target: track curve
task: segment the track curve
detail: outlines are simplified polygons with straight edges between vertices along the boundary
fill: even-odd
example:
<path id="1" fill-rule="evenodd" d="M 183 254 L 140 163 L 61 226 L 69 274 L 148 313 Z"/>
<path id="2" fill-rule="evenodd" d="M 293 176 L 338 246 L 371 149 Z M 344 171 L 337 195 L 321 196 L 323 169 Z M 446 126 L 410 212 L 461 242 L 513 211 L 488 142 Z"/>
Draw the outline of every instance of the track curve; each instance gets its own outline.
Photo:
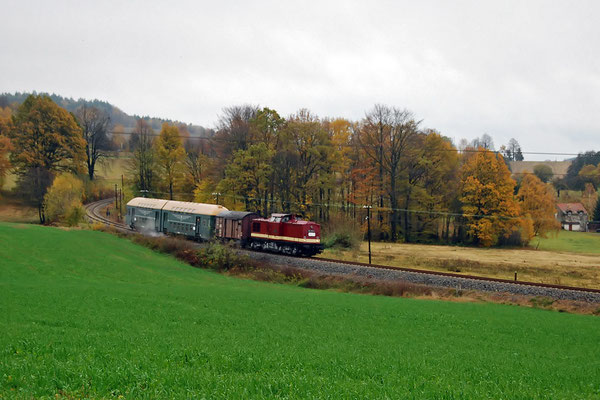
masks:
<path id="1" fill-rule="evenodd" d="M 419 284 L 443 287 L 458 288 L 468 290 L 481 290 L 491 292 L 505 292 L 517 294 L 537 296 L 546 296 L 554 298 L 600 303 L 600 289 L 577 287 L 522 281 L 515 281 L 503 279 L 443 272 L 362 263 L 323 258 L 301 258 L 269 253 L 246 250 L 239 250 L 253 259 L 315 271 L 326 274 L 358 276 L 384 280 L 401 280 Z M 113 199 L 106 199 L 87 204 L 85 207 L 88 219 L 93 222 L 99 222 L 124 232 L 136 232 L 127 225 L 109 220 L 100 214 L 99 210 L 111 203 Z"/>
<path id="2" fill-rule="evenodd" d="M 112 203 L 113 199 L 111 198 L 86 204 L 85 207 L 87 217 L 90 222 L 98 222 L 117 229 L 130 232 L 134 232 L 130 227 L 123 223 L 112 221 L 106 218 L 99 213 L 99 210 L 107 206 Z"/>

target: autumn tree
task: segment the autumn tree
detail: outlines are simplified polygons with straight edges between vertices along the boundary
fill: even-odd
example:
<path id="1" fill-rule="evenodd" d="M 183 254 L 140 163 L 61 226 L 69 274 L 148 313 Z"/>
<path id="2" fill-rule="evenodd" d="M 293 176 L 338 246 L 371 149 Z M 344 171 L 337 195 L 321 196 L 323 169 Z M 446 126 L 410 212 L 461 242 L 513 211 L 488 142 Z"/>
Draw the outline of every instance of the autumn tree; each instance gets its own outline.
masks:
<path id="1" fill-rule="evenodd" d="M 9 138 L 2 135 L 0 135 L 0 188 L 1 190 L 4 184 L 4 180 L 9 171 L 11 165 L 9 159 L 9 154 L 12 148 L 11 143 Z"/>
<path id="2" fill-rule="evenodd" d="M 589 152 L 580 153 L 571 163 L 568 168 L 564 181 L 568 188 L 574 190 L 583 190 L 585 182 L 582 175 L 588 175 L 584 173 L 585 174 L 580 175 L 580 171 L 585 167 L 589 165 L 592 166 L 596 166 L 600 164 L 600 151 L 587 151 Z"/>
<path id="3" fill-rule="evenodd" d="M 91 107 L 85 104 L 74 112 L 83 131 L 83 136 L 86 142 L 85 150 L 86 152 L 86 161 L 88 176 L 93 181 L 95 174 L 96 164 L 101 158 L 105 156 L 105 151 L 109 149 L 110 142 L 107 135 L 110 122 L 110 117 L 106 112 L 102 111 L 95 107 Z"/>
<path id="4" fill-rule="evenodd" d="M 252 141 L 266 144 L 268 150 L 272 153 L 271 166 L 271 175 L 269 179 L 268 187 L 264 194 L 263 211 L 264 215 L 274 211 L 275 205 L 275 189 L 278 178 L 278 174 L 283 170 L 277 167 L 280 162 L 286 163 L 282 158 L 277 156 L 282 147 L 281 132 L 287 122 L 274 110 L 266 107 L 257 111 L 255 116 L 249 121 L 250 125 L 250 135 Z"/>
<path id="5" fill-rule="evenodd" d="M 600 185 L 600 163 L 597 165 L 586 165 L 582 167 L 578 174 L 579 179 L 585 184 L 590 183 L 597 189 Z"/>
<path id="6" fill-rule="evenodd" d="M 393 241 L 397 239 L 397 233 L 399 222 L 399 192 L 398 183 L 405 159 L 410 147 L 410 143 L 418 133 L 418 123 L 410 111 L 393 108 L 382 105 L 376 105 L 366 116 L 363 122 L 359 137 L 362 150 L 375 164 L 378 170 L 378 180 L 380 193 L 378 204 L 379 208 L 383 210 L 385 193 L 389 199 L 391 211 L 390 236 Z M 383 221 L 383 215 L 379 213 L 380 225 Z"/>
<path id="7" fill-rule="evenodd" d="M 82 135 L 82 131 L 72 114 L 58 106 L 47 96 L 30 95 L 17 110 L 13 118 L 13 125 L 10 130 L 10 137 L 14 150 L 11 154 L 11 161 L 19 176 L 19 187 L 37 205 L 41 224 L 45 222 L 44 206 L 44 196 L 51 183 L 55 173 L 63 171 L 80 171 L 85 159 L 85 141 Z"/>
<path id="8" fill-rule="evenodd" d="M 9 130 L 12 123 L 12 110 L 8 107 L 0 107 L 0 136 L 5 136 L 5 137 L 9 134 Z"/>
<path id="9" fill-rule="evenodd" d="M 156 142 L 156 147 L 157 161 L 162 177 L 164 183 L 168 190 L 169 198 L 173 200 L 173 191 L 175 182 L 181 174 L 183 165 L 182 164 L 185 156 L 185 152 L 182 141 L 179 135 L 179 131 L 176 126 L 164 122 L 159 136 Z"/>
<path id="10" fill-rule="evenodd" d="M 148 123 L 142 119 L 138 119 L 134 130 L 131 135 L 131 139 L 133 155 L 129 164 L 129 170 L 133 177 L 134 186 L 136 190 L 144 194 L 154 191 L 156 182 L 156 156 L 154 146 L 154 132 Z"/>
<path id="11" fill-rule="evenodd" d="M 307 110 L 303 109 L 296 114 L 290 117 L 286 125 L 284 134 L 287 148 L 287 154 L 293 166 L 290 171 L 292 179 L 291 188 L 291 193 L 295 198 L 299 211 L 304 212 L 309 211 L 315 200 L 321 205 L 322 199 L 318 184 L 331 172 L 331 148 L 329 135 L 318 119 Z"/>
<path id="12" fill-rule="evenodd" d="M 328 132 L 332 149 L 332 172 L 331 176 L 332 180 L 327 188 L 327 203 L 329 204 L 331 200 L 331 194 L 333 191 L 334 200 L 341 204 L 341 211 L 346 212 L 349 208 L 353 190 L 353 181 L 352 168 L 355 164 L 354 153 L 357 148 L 352 146 L 353 133 L 355 127 L 353 123 L 346 119 L 338 118 L 330 121 L 326 120 L 323 122 Z"/>
<path id="13" fill-rule="evenodd" d="M 587 210 L 591 213 L 594 209 L 596 204 L 597 196 L 597 192 L 592 183 L 586 183 L 583 192 L 581 196 L 581 202 L 586 210 Z"/>
<path id="14" fill-rule="evenodd" d="M 546 183 L 551 179 L 554 174 L 553 173 L 552 168 L 547 165 L 543 164 L 539 164 L 534 167 L 533 172 L 535 176 L 543 182 Z"/>
<path id="15" fill-rule="evenodd" d="M 202 179 L 204 179 L 211 170 L 212 161 L 204 151 L 202 146 L 200 144 L 195 146 L 191 145 L 187 146 L 186 154 L 183 162 L 185 170 L 184 187 L 185 185 L 186 190 L 193 190 L 198 187 Z"/>
<path id="16" fill-rule="evenodd" d="M 560 225 L 554 216 L 555 212 L 555 199 L 551 187 L 544 183 L 535 175 L 527 173 L 523 177 L 517 197 L 520 207 L 522 215 L 526 218 L 532 219 L 533 227 L 533 236 L 546 237 L 547 233 L 553 231 L 559 231 Z"/>
<path id="17" fill-rule="evenodd" d="M 246 150 L 238 150 L 229 164 L 226 169 L 226 178 L 221 182 L 220 186 L 223 192 L 228 193 L 233 196 L 242 198 L 245 204 L 246 210 L 250 210 L 259 212 L 265 209 L 266 193 L 269 187 L 269 182 L 272 175 L 272 168 L 271 163 L 273 151 L 268 148 L 266 143 L 253 144 Z"/>
<path id="18" fill-rule="evenodd" d="M 227 163 L 232 157 L 237 150 L 246 150 L 251 142 L 250 122 L 256 115 L 258 110 L 258 106 L 246 105 L 225 107 L 218 119 L 217 131 L 213 137 L 213 144 L 217 157 L 218 164 L 216 169 L 222 179 Z"/>
<path id="19" fill-rule="evenodd" d="M 462 181 L 462 187 L 460 199 L 462 203 L 462 208 L 467 224 L 468 232 L 476 244 L 487 247 L 497 243 L 501 237 L 507 238 L 518 229 L 519 223 L 518 219 L 519 209 L 513 197 L 515 182 L 511 178 L 511 174 L 501 156 L 480 147 L 477 152 L 470 155 L 461 169 Z"/>
<path id="20" fill-rule="evenodd" d="M 130 137 L 125 132 L 125 127 L 121 124 L 116 124 L 112 130 L 112 138 L 111 136 L 112 143 L 112 147 L 117 149 L 121 151 L 129 150 L 129 141 Z"/>
<path id="21" fill-rule="evenodd" d="M 418 147 L 415 152 L 418 159 L 410 158 L 413 162 L 409 169 L 414 172 L 408 174 L 408 186 L 412 192 L 412 199 L 423 212 L 413 214 L 411 219 L 415 220 L 415 227 L 420 237 L 425 238 L 437 237 L 439 230 L 438 221 L 443 220 L 441 236 L 448 237 L 451 220 L 451 216 L 447 214 L 456 199 L 459 185 L 458 177 L 459 159 L 458 155 L 450 140 L 434 130 L 427 130 L 424 135 L 419 135 Z M 405 229 L 410 238 L 412 228 L 410 221 Z M 414 205 L 409 202 L 404 205 L 405 209 L 409 209 Z"/>

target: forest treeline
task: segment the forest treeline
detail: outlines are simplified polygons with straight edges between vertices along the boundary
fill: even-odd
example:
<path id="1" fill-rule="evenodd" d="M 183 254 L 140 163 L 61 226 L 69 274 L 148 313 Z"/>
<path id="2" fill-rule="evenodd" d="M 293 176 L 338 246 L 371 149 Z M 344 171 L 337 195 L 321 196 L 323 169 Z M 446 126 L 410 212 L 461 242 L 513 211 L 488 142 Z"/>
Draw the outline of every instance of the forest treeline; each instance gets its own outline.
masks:
<path id="1" fill-rule="evenodd" d="M 217 202 L 231 209 L 256 211 L 264 215 L 279 211 L 296 213 L 321 222 L 344 220 L 353 221 L 358 229 L 365 229 L 366 208 L 370 207 L 372 236 L 380 240 L 415 242 L 443 242 L 483 245 L 524 245 L 536 236 L 559 228 L 555 218 L 555 197 L 553 184 L 543 182 L 537 174 L 526 174 L 513 181 L 506 160 L 523 160 L 523 153 L 515 138 L 496 152 L 491 136 L 485 135 L 471 142 L 462 141 L 457 145 L 435 130 L 422 127 L 420 122 L 409 110 L 383 105 L 374 105 L 359 122 L 342 119 L 320 118 L 304 109 L 284 119 L 273 109 L 244 105 L 224 108 L 213 136 L 206 138 L 191 137 L 184 126 L 165 123 L 158 132 L 142 119 L 137 120 L 127 145 L 132 151 L 127 180 L 131 194 L 213 203 Z M 93 181 L 95 164 L 119 135 L 111 131 L 111 123 L 103 111 L 85 104 L 76 110 L 68 127 L 47 127 L 44 132 L 37 132 L 34 126 L 47 124 L 33 110 L 36 106 L 55 107 L 59 122 L 67 119 L 50 98 L 43 96 L 30 96 L 4 123 L 1 134 L 9 140 L 5 146 L 12 167 L 19 175 L 21 188 L 46 176 L 56 176 L 66 169 L 86 175 L 88 181 Z M 65 156 L 53 164 L 31 162 L 44 155 L 23 156 L 33 151 L 24 138 L 32 135 L 64 135 L 72 141 Z M 46 192 L 51 184 L 50 177 L 30 193 L 43 213 Z M 599 168 L 596 162 L 593 169 L 581 165 L 586 174 L 576 176 L 597 187 L 594 175 Z"/>

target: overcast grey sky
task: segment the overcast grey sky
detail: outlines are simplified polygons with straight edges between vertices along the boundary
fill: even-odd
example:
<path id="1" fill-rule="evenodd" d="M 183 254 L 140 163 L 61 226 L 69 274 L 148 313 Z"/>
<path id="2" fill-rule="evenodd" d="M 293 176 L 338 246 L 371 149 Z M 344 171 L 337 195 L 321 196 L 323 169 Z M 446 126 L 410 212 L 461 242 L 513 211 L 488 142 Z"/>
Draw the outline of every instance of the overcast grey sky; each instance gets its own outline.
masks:
<path id="1" fill-rule="evenodd" d="M 286 116 L 304 107 L 321 116 L 359 119 L 377 102 L 412 110 L 423 124 L 457 140 L 463 137 L 470 139 L 488 132 L 499 146 L 515 136 L 525 151 L 574 152 L 600 148 L 600 1 L 345 1 L 160 2 L 150 1 L 0 1 L 0 91 L 45 91 L 78 98 L 96 98 L 110 102 L 126 112 L 161 117 L 213 127 L 222 107 L 246 102 L 274 108 Z"/>

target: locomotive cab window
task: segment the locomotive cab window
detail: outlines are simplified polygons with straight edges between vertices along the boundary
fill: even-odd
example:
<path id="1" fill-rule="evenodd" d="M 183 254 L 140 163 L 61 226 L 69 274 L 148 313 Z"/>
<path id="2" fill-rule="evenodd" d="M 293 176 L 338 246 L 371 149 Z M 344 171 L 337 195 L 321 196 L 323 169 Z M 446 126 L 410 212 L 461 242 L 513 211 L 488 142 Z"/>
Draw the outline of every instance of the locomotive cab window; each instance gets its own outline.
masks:
<path id="1" fill-rule="evenodd" d="M 260 232 L 260 223 L 253 223 L 252 226 L 252 232 Z"/>

